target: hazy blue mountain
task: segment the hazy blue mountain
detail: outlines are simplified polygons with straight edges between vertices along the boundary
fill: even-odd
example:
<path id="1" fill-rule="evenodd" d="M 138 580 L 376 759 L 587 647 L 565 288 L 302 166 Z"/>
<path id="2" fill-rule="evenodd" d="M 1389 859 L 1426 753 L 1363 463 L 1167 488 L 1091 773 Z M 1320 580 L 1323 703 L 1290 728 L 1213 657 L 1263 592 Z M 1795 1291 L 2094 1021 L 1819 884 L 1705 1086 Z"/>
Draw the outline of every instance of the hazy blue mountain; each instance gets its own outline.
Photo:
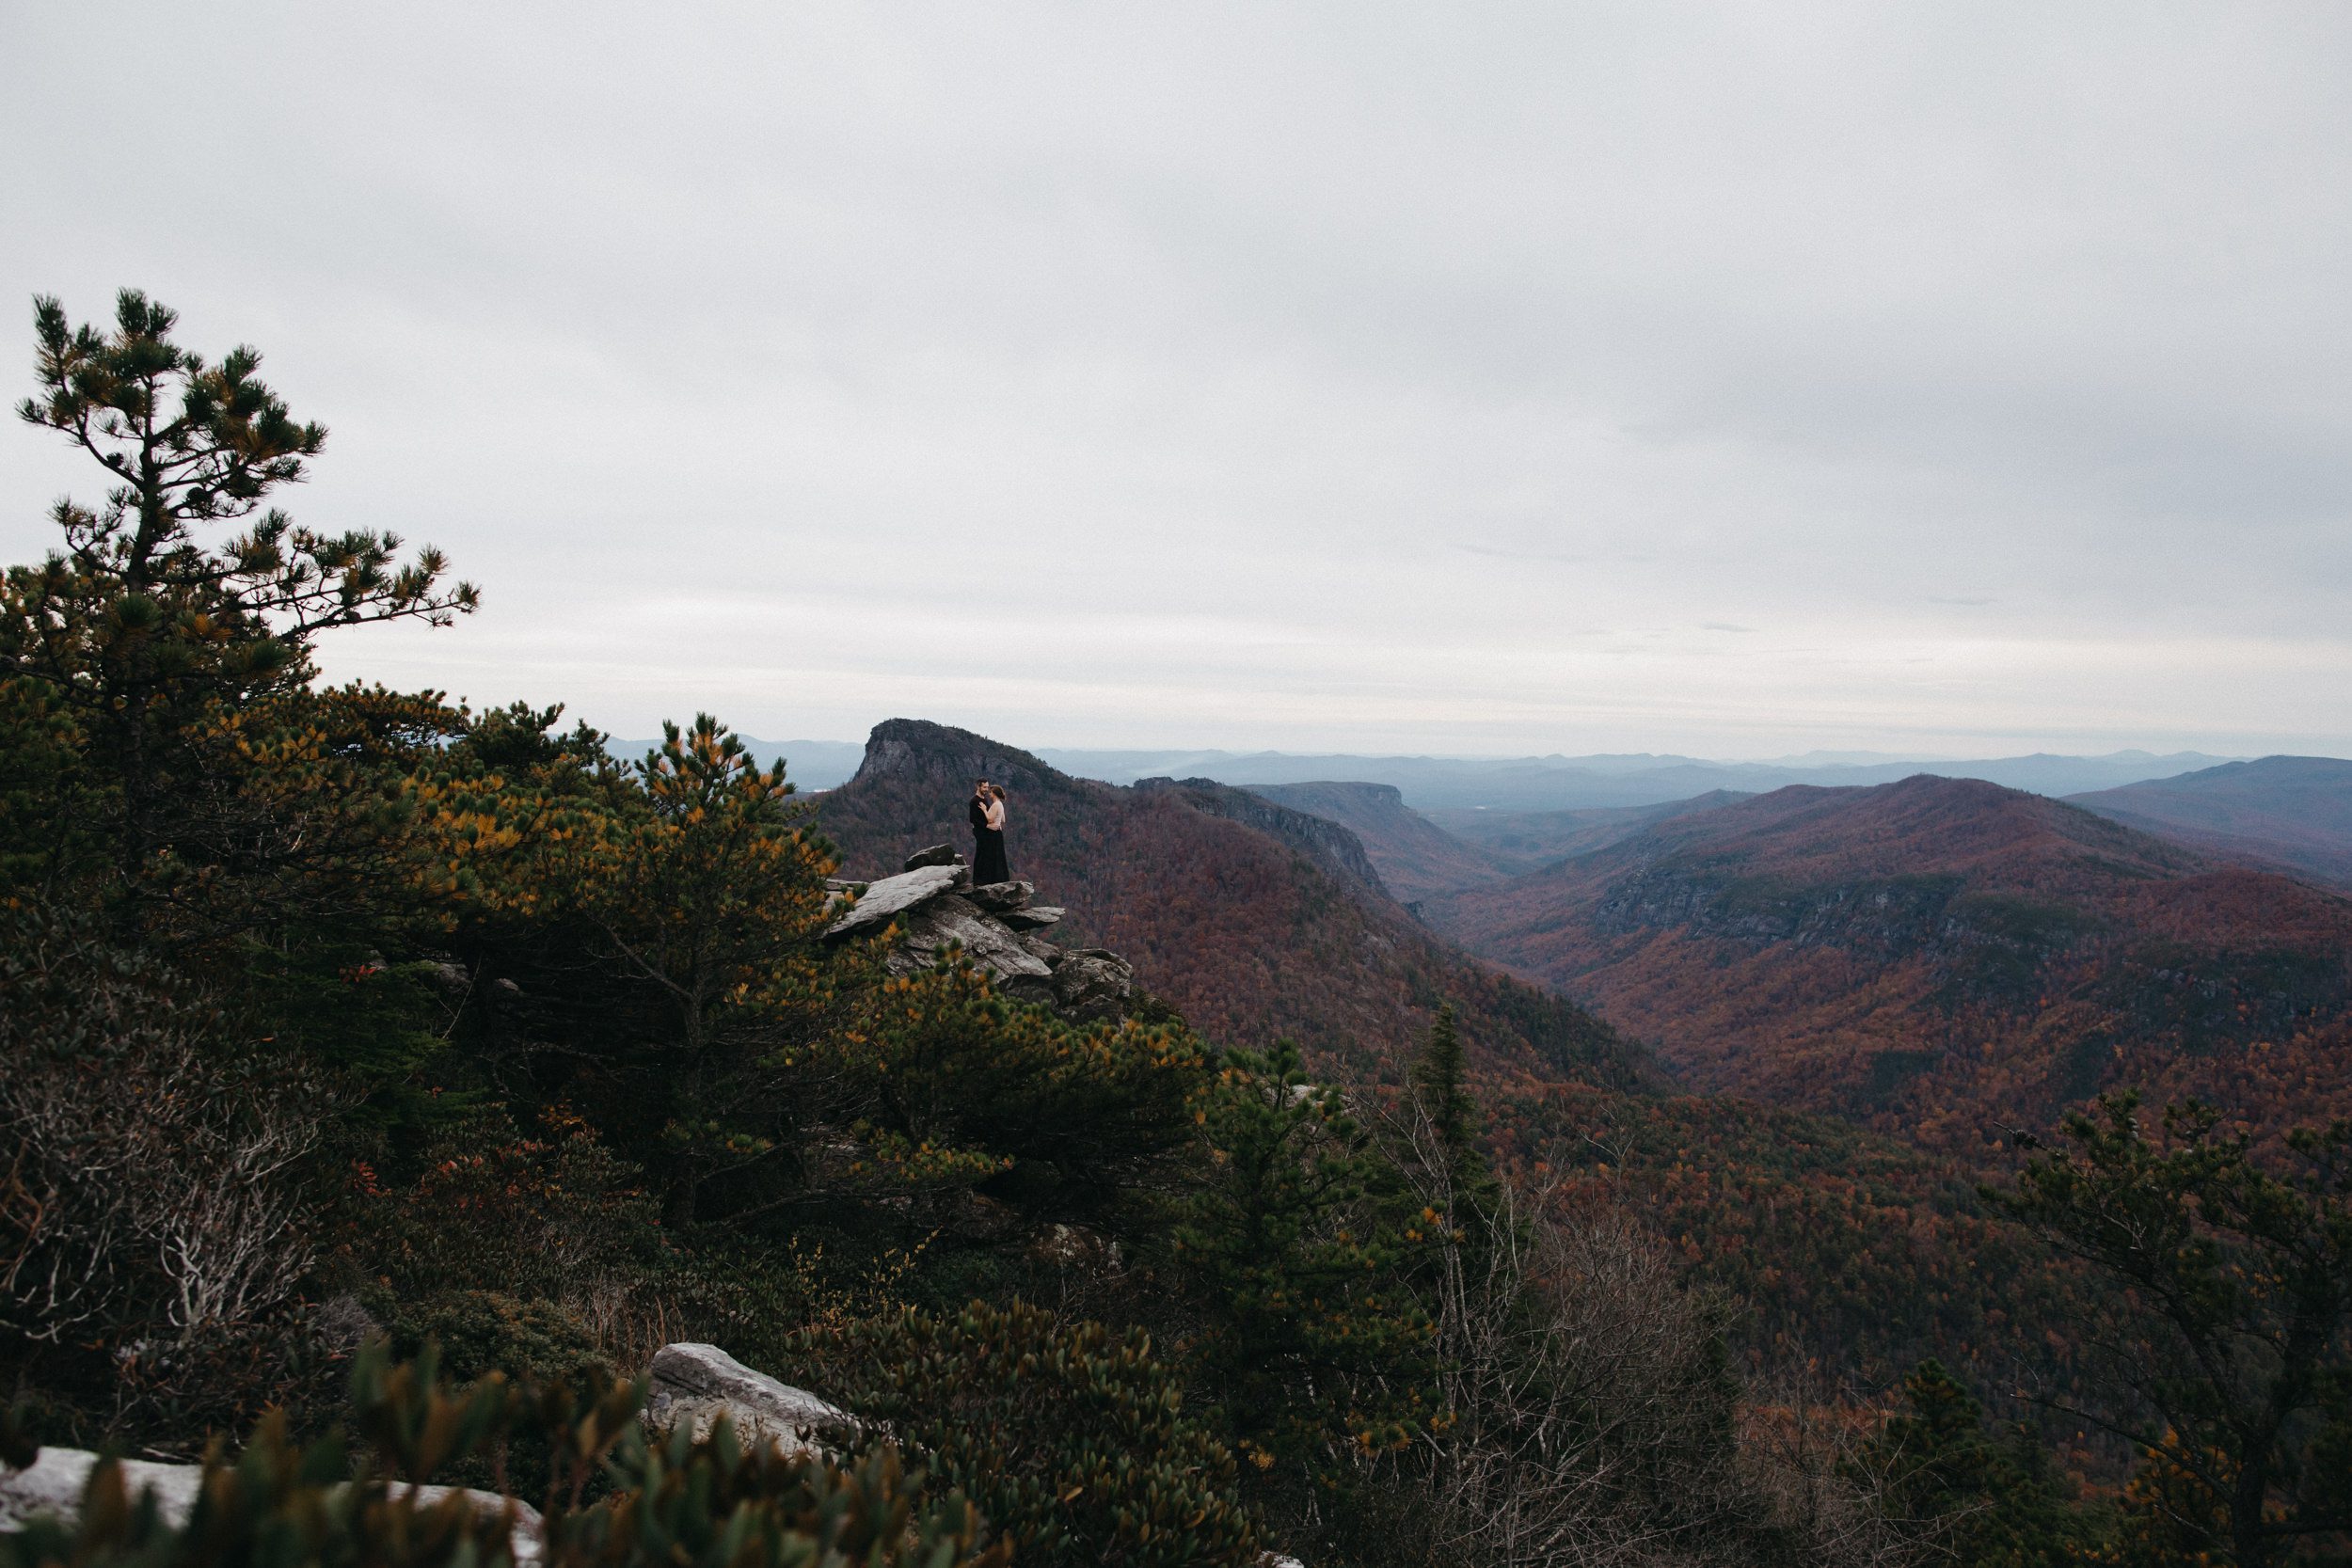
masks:
<path id="1" fill-rule="evenodd" d="M 2352 890 L 2352 760 L 2277 755 L 2072 797 L 2072 802 L 2120 822 L 2233 859 L 2276 866 Z"/>
<path id="2" fill-rule="evenodd" d="M 1518 875 L 1554 863 L 1600 850 L 1633 836 L 1654 823 L 1752 798 L 1745 791 L 1719 790 L 1686 800 L 1636 806 L 1588 808 L 1545 812 L 1514 812 L 1470 808 L 1433 808 L 1423 818 L 1457 840 L 1469 843 Z"/>
<path id="3" fill-rule="evenodd" d="M 771 741 L 746 736 L 741 737 L 750 752 L 764 766 L 771 766 L 780 758 L 787 762 L 787 779 L 803 791 L 830 789 L 847 782 L 857 770 L 866 752 L 863 742 L 804 740 Z M 635 762 L 661 744 L 659 739 L 612 739 L 608 749 L 625 760 Z"/>
<path id="4" fill-rule="evenodd" d="M 1121 784 L 1152 775 L 1197 776 L 1244 787 L 1342 781 L 1391 784 L 1414 810 L 1485 810 L 1526 813 L 1662 804 L 1724 790 L 1760 794 L 1797 784 L 1828 786 L 1874 785 L 1921 773 L 1982 780 L 2038 794 L 2062 796 L 2178 775 L 2233 760 L 2191 752 L 2162 755 L 2134 750 L 2098 756 L 2030 755 L 1980 761 L 1822 752 L 1772 763 L 1728 762 L 1645 753 L 1496 759 L 1215 752 L 1042 751 L 1037 753 L 1066 772 Z"/>

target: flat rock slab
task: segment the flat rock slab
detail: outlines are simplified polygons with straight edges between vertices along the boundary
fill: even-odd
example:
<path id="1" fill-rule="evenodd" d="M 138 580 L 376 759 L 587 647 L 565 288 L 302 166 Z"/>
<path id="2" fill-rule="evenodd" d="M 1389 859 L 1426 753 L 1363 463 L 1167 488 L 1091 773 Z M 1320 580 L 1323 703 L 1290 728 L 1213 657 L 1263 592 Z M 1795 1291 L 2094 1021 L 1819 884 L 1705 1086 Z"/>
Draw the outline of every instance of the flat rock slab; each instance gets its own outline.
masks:
<path id="1" fill-rule="evenodd" d="M 871 882 L 854 906 L 837 919 L 822 933 L 827 941 L 839 941 L 862 931 L 878 929 L 891 919 L 946 892 L 969 884 L 970 869 L 960 864 L 930 865 Z"/>
<path id="2" fill-rule="evenodd" d="M 907 857 L 901 869 L 910 872 L 922 867 L 962 863 L 962 858 L 949 844 L 940 844 L 923 848 Z"/>
<path id="3" fill-rule="evenodd" d="M 1004 925 L 987 916 L 961 894 L 932 899 L 910 919 L 906 942 L 887 960 L 894 973 L 912 974 L 930 967 L 937 958 L 940 949 L 951 941 L 961 943 L 965 958 L 998 980 L 1042 979 L 1052 973 L 1048 965 L 1026 949 L 1018 937 Z"/>
<path id="4" fill-rule="evenodd" d="M 999 917 L 1008 927 L 1017 931 L 1044 928 L 1058 923 L 1066 913 L 1065 908 L 1053 906 L 1033 906 L 1005 911 Z"/>
<path id="5" fill-rule="evenodd" d="M 0 1534 L 17 1531 L 36 1514 L 48 1514 L 69 1527 L 79 1519 L 86 1490 L 101 1456 L 89 1450 L 43 1447 L 33 1465 L 16 1472 L 0 1469 Z M 202 1488 L 203 1466 L 127 1460 L 120 1462 L 126 1492 L 134 1503 L 143 1495 L 152 1495 L 160 1519 L 175 1528 L 185 1527 Z M 498 1516 L 510 1505 L 509 1500 L 490 1492 L 437 1485 L 413 1486 L 395 1481 L 387 1489 L 393 1497 L 411 1496 L 424 1508 L 436 1507 L 453 1495 L 465 1497 L 477 1514 Z M 518 1566 L 538 1563 L 544 1556 L 544 1521 L 535 1508 L 516 1500 L 510 1548 Z"/>
<path id="6" fill-rule="evenodd" d="M 744 1441 L 768 1440 L 787 1454 L 824 1452 L 812 1434 L 855 1429 L 857 1423 L 844 1411 L 815 1395 L 744 1366 L 716 1346 L 690 1342 L 666 1345 L 653 1357 L 646 1420 L 664 1429 L 688 1421 L 699 1438 L 723 1416 L 727 1418 L 738 1436 Z"/>

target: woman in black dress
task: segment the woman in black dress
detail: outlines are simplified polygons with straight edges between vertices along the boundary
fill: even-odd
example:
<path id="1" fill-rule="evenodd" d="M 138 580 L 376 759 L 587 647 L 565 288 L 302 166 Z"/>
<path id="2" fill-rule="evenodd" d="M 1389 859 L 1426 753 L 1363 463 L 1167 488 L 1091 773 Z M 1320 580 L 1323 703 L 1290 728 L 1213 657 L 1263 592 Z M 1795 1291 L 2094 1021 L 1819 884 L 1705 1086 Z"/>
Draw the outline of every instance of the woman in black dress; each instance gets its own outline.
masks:
<path id="1" fill-rule="evenodd" d="M 1010 880 L 1004 843 L 1005 792 L 984 779 L 977 781 L 968 814 L 975 836 L 974 882 L 979 886 Z"/>

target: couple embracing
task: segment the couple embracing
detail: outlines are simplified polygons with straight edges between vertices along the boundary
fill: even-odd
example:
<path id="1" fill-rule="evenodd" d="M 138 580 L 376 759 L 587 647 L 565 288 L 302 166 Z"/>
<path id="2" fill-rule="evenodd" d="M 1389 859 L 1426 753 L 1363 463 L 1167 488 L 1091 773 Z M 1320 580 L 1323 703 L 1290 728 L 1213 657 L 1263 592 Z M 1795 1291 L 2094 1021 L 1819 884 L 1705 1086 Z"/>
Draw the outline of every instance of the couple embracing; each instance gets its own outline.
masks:
<path id="1" fill-rule="evenodd" d="M 983 778 L 976 781 L 968 813 L 975 838 L 973 879 L 978 886 L 1010 880 L 1005 847 L 1006 790 Z"/>

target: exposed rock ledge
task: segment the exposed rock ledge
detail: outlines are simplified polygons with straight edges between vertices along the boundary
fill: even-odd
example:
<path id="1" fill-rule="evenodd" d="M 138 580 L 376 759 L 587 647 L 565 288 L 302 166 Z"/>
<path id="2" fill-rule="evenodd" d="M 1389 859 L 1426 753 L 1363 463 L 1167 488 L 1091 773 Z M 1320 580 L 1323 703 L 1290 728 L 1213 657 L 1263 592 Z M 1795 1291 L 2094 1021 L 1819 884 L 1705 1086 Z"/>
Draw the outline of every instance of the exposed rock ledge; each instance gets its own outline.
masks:
<path id="1" fill-rule="evenodd" d="M 1033 904 L 1034 884 L 1018 880 L 974 886 L 969 869 L 949 846 L 926 847 L 908 858 L 903 873 L 865 884 L 831 883 L 834 895 L 851 904 L 823 932 L 829 942 L 874 934 L 895 920 L 901 934 L 885 962 L 893 974 L 911 974 L 930 968 L 951 942 L 1008 996 L 1048 1005 L 1078 1022 L 1121 1017 L 1136 995 L 1132 969 L 1120 957 L 1101 948 L 1066 949 L 1038 935 L 1064 919 L 1063 908 Z"/>
<path id="2" fill-rule="evenodd" d="M 101 1456 L 88 1450 L 43 1446 L 31 1465 L 11 1472 L 0 1466 L 0 1533 L 15 1532 L 36 1515 L 48 1514 L 69 1524 L 79 1517 L 87 1487 Z M 200 1494 L 203 1471 L 200 1465 L 126 1460 L 119 1462 L 127 1495 L 133 1499 L 151 1494 L 162 1520 L 175 1528 L 185 1525 Z M 517 1568 L 539 1562 L 543 1556 L 544 1523 L 537 1510 L 516 1500 L 510 1544 Z M 470 1489 L 393 1482 L 389 1489 L 395 1497 L 412 1494 L 428 1508 L 453 1495 L 465 1497 L 479 1514 L 499 1515 L 510 1503 L 496 1494 Z"/>
<path id="3" fill-rule="evenodd" d="M 819 1437 L 852 1440 L 862 1428 L 855 1417 L 819 1397 L 747 1367 L 715 1345 L 683 1342 L 662 1346 L 649 1366 L 650 1389 L 644 1420 L 658 1430 L 691 1420 L 699 1438 L 722 1417 L 746 1440 L 772 1442 L 790 1455 L 827 1453 Z M 31 1465 L 13 1472 L 0 1465 L 0 1534 L 15 1531 L 36 1514 L 48 1514 L 69 1523 L 77 1518 L 97 1455 L 87 1450 L 43 1447 Z M 121 1465 L 128 1494 L 152 1493 L 163 1520 L 175 1527 L 185 1525 L 201 1487 L 200 1465 L 124 1461 Z M 518 1568 L 529 1568 L 544 1558 L 544 1521 L 536 1510 L 516 1501 L 511 1546 Z M 427 1485 L 412 1489 L 428 1507 L 454 1494 L 464 1495 L 482 1513 L 498 1513 L 508 1502 L 491 1492 Z M 1259 1559 L 1259 1568 L 1303 1568 L 1296 1559 L 1270 1552 Z M 396 1494 L 411 1489 L 395 1482 Z"/>

